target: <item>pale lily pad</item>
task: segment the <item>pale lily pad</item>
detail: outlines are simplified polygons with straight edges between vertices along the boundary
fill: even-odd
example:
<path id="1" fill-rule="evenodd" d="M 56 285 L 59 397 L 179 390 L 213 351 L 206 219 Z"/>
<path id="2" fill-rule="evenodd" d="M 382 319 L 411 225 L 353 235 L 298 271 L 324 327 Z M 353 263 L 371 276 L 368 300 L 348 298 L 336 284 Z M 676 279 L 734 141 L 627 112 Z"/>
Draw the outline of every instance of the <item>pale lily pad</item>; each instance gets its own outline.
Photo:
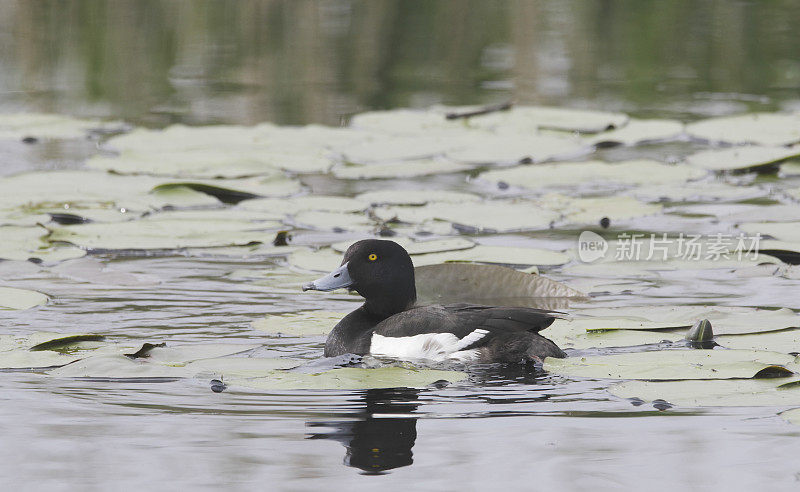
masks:
<path id="1" fill-rule="evenodd" d="M 52 246 L 43 240 L 48 232 L 41 227 L 0 226 L 0 236 L 2 240 L 0 244 L 0 259 L 13 260 L 26 260 L 30 258 L 37 258 L 47 262 L 58 261 L 85 256 L 86 252 L 73 246 Z"/>
<path id="2" fill-rule="evenodd" d="M 737 201 L 766 196 L 768 191 L 756 186 L 738 186 L 717 181 L 709 181 L 704 180 L 672 185 L 662 185 L 658 184 L 642 186 L 632 189 L 628 193 L 642 200 L 651 201 L 663 201 L 680 202 L 693 201 L 698 202 L 721 201 Z"/>
<path id="3" fill-rule="evenodd" d="M 454 162 L 439 160 L 413 160 L 387 164 L 363 165 L 354 165 L 340 166 L 333 169 L 333 176 L 342 179 L 379 179 L 408 178 L 438 174 L 462 172 L 470 168 Z"/>
<path id="4" fill-rule="evenodd" d="M 522 138 L 518 136 L 506 136 L 486 134 L 471 139 L 460 148 L 447 152 L 446 157 L 452 160 L 469 164 L 504 163 L 516 163 L 524 160 L 532 162 L 539 162 L 563 156 L 571 156 L 588 151 L 584 142 L 577 138 L 533 135 Z"/>
<path id="5" fill-rule="evenodd" d="M 310 210 L 332 212 L 361 212 L 369 208 L 369 203 L 363 200 L 344 197 L 312 195 L 287 198 L 270 198 L 247 200 L 239 204 L 238 208 L 251 211 L 260 211 L 278 215 L 293 215 L 297 213 Z"/>
<path id="6" fill-rule="evenodd" d="M 74 118 L 66 115 L 33 113 L 13 113 L 9 114 L 0 114 L 0 138 L 19 140 L 26 137 L 32 137 L 50 139 L 68 139 L 86 137 L 91 130 L 120 130 L 125 127 L 120 123 L 101 122 L 100 120 Z"/>
<path id="7" fill-rule="evenodd" d="M 800 408 L 797 408 L 785 411 L 779 414 L 783 419 L 792 424 L 796 425 L 800 425 Z"/>
<path id="8" fill-rule="evenodd" d="M 554 342 L 563 349 L 568 348 L 580 350 L 592 348 L 602 348 L 625 347 L 655 344 L 666 342 L 670 343 L 682 340 L 685 334 L 685 330 L 673 330 L 646 331 L 632 329 L 605 331 L 588 331 L 578 323 L 574 322 L 579 320 L 557 319 L 552 325 L 540 333 Z"/>
<path id="9" fill-rule="evenodd" d="M 186 369 L 195 373 L 195 377 L 199 377 L 209 373 L 222 378 L 226 382 L 233 378 L 245 378 L 265 376 L 277 370 L 293 368 L 301 364 L 305 361 L 294 359 L 272 358 L 225 357 L 193 361 L 185 366 Z"/>
<path id="10" fill-rule="evenodd" d="M 799 378 L 762 379 L 708 380 L 680 381 L 627 381 L 613 385 L 609 389 L 610 393 L 621 398 L 636 398 L 647 401 L 664 400 L 672 404 L 690 407 L 726 407 L 749 406 L 787 406 L 800 405 L 800 387 L 796 384 Z"/>
<path id="11" fill-rule="evenodd" d="M 469 123 L 471 127 L 487 129 L 500 133 L 534 133 L 540 130 L 555 130 L 568 132 L 591 133 L 596 133 L 622 127 L 629 121 L 627 114 L 553 107 L 531 106 L 517 106 L 508 111 L 498 112 L 470 118 Z"/>
<path id="12" fill-rule="evenodd" d="M 373 211 L 377 217 L 386 221 L 394 219 L 413 224 L 429 221 L 444 221 L 460 226 L 486 231 L 508 232 L 513 231 L 548 229 L 554 221 L 558 220 L 561 214 L 537 206 L 531 202 L 517 202 L 503 201 L 501 202 L 486 202 L 471 204 L 433 203 L 418 207 L 395 207 L 377 208 Z"/>
<path id="13" fill-rule="evenodd" d="M 500 304 L 502 299 L 511 304 L 516 300 L 529 302 L 535 299 L 560 298 L 582 298 L 584 294 L 564 284 L 539 275 L 524 273 L 515 270 L 494 265 L 460 264 L 453 264 L 422 265 L 415 268 L 415 278 L 419 302 L 428 303 L 470 302 L 493 301 L 492 304 Z"/>
<path id="14" fill-rule="evenodd" d="M 790 375 L 792 371 L 783 367 L 792 363 L 795 357 L 780 353 L 743 350 L 663 350 L 665 351 L 626 353 L 600 356 L 574 357 L 563 359 L 546 358 L 543 366 L 546 371 L 573 377 L 656 380 L 719 379 L 752 378 L 764 371 L 771 371 L 770 374 Z"/>
<path id="15" fill-rule="evenodd" d="M 755 169 L 775 164 L 791 158 L 800 157 L 800 146 L 794 147 L 741 146 L 729 148 L 706 150 L 686 157 L 686 163 L 693 166 L 713 171 L 730 171 Z"/>
<path id="16" fill-rule="evenodd" d="M 158 277 L 147 274 L 136 274 L 130 273 L 117 269 L 94 258 L 81 258 L 63 262 L 53 267 L 51 271 L 55 272 L 60 276 L 79 281 L 88 282 L 93 284 L 135 286 L 150 285 L 155 285 L 161 282 Z"/>
<path id="17" fill-rule="evenodd" d="M 459 141 L 452 138 L 413 136 L 392 136 L 386 135 L 379 138 L 348 147 L 343 151 L 344 159 L 348 162 L 358 164 L 366 164 L 391 161 L 404 161 L 429 158 L 441 155 L 451 148 L 459 146 Z"/>
<path id="18" fill-rule="evenodd" d="M 243 379 L 233 379 L 225 381 L 232 386 L 239 386 L 263 390 L 324 389 L 345 390 L 404 387 L 417 388 L 423 388 L 435 382 L 445 380 L 453 383 L 464 379 L 468 376 L 463 372 L 425 369 L 408 369 L 400 367 L 383 367 L 373 369 L 351 368 L 342 368 L 315 374 L 295 372 L 275 371 L 267 377 Z"/>
<path id="19" fill-rule="evenodd" d="M 796 243 L 800 241 L 800 228 L 796 222 L 768 223 L 763 222 L 761 223 L 744 223 L 738 227 L 745 232 L 751 235 L 771 236 L 781 241 Z"/>
<path id="20" fill-rule="evenodd" d="M 204 359 L 211 359 L 244 352 L 260 347 L 260 344 L 223 344 L 200 343 L 192 344 L 168 346 L 155 346 L 146 351 L 141 358 L 145 359 L 150 362 L 172 366 L 181 366 L 193 361 Z"/>
<path id="21" fill-rule="evenodd" d="M 570 257 L 565 253 L 543 249 L 535 248 L 478 245 L 469 249 L 416 255 L 411 258 L 416 266 L 432 265 L 449 262 L 464 262 L 487 263 L 506 265 L 560 265 L 569 261 Z"/>
<path id="22" fill-rule="evenodd" d="M 185 367 L 172 366 L 147 362 L 137 359 L 132 359 L 124 355 L 100 355 L 81 359 L 48 372 L 49 375 L 58 377 L 79 378 L 128 379 L 159 379 L 166 378 L 171 379 L 193 377 L 195 372 Z"/>
<path id="23" fill-rule="evenodd" d="M 8 350 L 6 351 L 0 351 L 0 369 L 9 369 L 14 370 L 59 367 L 81 359 L 85 355 L 65 354 L 53 351 L 42 351 L 32 352 L 28 350 Z"/>
<path id="24" fill-rule="evenodd" d="M 589 198 L 576 198 L 554 193 L 543 196 L 537 203 L 541 206 L 563 214 L 560 223 L 574 225 L 598 225 L 603 218 L 609 219 L 613 224 L 636 217 L 643 217 L 658 214 L 663 210 L 661 205 L 643 203 L 631 197 L 620 196 Z"/>
<path id="25" fill-rule="evenodd" d="M 668 165 L 649 160 L 632 160 L 614 163 L 609 163 L 598 161 L 574 162 L 564 162 L 548 164 L 524 165 L 511 168 L 487 171 L 479 175 L 479 180 L 534 189 L 561 187 L 613 185 L 628 186 L 636 185 L 673 183 L 678 184 L 705 176 L 706 171 L 685 165 Z"/>
<path id="26" fill-rule="evenodd" d="M 364 213 L 358 213 L 332 212 L 313 210 L 307 210 L 295 214 L 292 220 L 295 226 L 320 230 L 347 231 L 371 231 L 377 228 L 378 224 L 372 220 Z"/>
<path id="27" fill-rule="evenodd" d="M 49 237 L 50 241 L 62 241 L 86 248 L 115 250 L 122 249 L 175 249 L 179 248 L 242 245 L 254 242 L 262 242 L 272 237 L 275 230 L 281 227 L 281 223 L 267 220 L 256 222 L 245 211 L 186 211 L 157 214 L 135 221 L 106 224 L 97 224 L 93 223 L 53 228 Z"/>
<path id="28" fill-rule="evenodd" d="M 800 142 L 800 114 L 764 113 L 753 113 L 740 115 L 713 118 L 688 124 L 686 129 L 689 134 L 696 138 L 716 142 L 726 142 L 736 144 L 784 145 Z"/>
<path id="29" fill-rule="evenodd" d="M 374 205 L 423 205 L 430 202 L 441 202 L 456 203 L 475 202 L 481 199 L 479 196 L 473 194 L 460 192 L 441 190 L 382 190 L 363 193 L 356 196 L 356 199 Z"/>
<path id="30" fill-rule="evenodd" d="M 791 329 L 787 330 L 774 331 L 763 333 L 736 335 L 728 335 L 716 336 L 715 341 L 721 346 L 732 349 L 761 350 L 789 353 L 800 353 L 800 330 L 796 329 Z"/>
<path id="31" fill-rule="evenodd" d="M 276 335 L 294 337 L 325 336 L 347 313 L 327 311 L 303 311 L 303 312 L 269 315 L 256 320 L 251 324 L 252 328 Z"/>
<path id="32" fill-rule="evenodd" d="M 308 250 L 306 249 L 293 252 L 287 258 L 288 264 L 294 268 L 306 271 L 323 272 L 328 272 L 338 267 L 342 261 L 342 255 L 328 248 L 324 248 L 317 251 Z"/>
<path id="33" fill-rule="evenodd" d="M 625 126 L 608 131 L 596 134 L 588 138 L 588 142 L 595 145 L 602 144 L 636 145 L 637 144 L 671 140 L 680 137 L 684 130 L 684 124 L 675 120 L 651 119 L 646 120 L 630 119 Z"/>
<path id="34" fill-rule="evenodd" d="M 800 315 L 787 308 L 773 310 L 739 307 L 715 306 L 649 306 L 643 307 L 608 308 L 593 308 L 581 310 L 580 314 L 592 317 L 579 322 L 588 330 L 638 329 L 649 330 L 666 329 L 692 326 L 698 319 L 708 319 L 712 324 L 716 335 L 729 335 L 767 332 L 800 327 Z"/>
<path id="35" fill-rule="evenodd" d="M 42 293 L 30 290 L 5 287 L 0 287 L 0 309 L 9 309 L 20 310 L 29 309 L 37 306 L 46 304 L 48 301 L 48 297 Z"/>

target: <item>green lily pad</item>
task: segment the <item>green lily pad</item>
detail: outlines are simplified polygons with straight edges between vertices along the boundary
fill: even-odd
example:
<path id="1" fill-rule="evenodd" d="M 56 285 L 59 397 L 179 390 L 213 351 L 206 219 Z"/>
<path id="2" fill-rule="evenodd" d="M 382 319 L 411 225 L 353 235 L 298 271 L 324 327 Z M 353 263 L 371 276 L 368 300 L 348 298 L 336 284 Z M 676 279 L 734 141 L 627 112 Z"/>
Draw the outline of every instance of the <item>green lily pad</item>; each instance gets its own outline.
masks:
<path id="1" fill-rule="evenodd" d="M 378 227 L 378 223 L 370 218 L 367 214 L 363 213 L 329 212 L 327 211 L 307 210 L 295 214 L 291 222 L 298 227 L 320 230 L 370 232 L 374 230 Z"/>
<path id="2" fill-rule="evenodd" d="M 563 187 L 611 185 L 625 186 L 673 183 L 677 184 L 704 177 L 706 172 L 691 166 L 683 165 L 670 165 L 648 160 L 632 160 L 614 163 L 607 163 L 599 161 L 573 162 L 564 162 L 548 164 L 524 165 L 511 168 L 487 171 L 480 174 L 478 179 L 495 184 L 500 183 L 532 189 Z"/>
<path id="3" fill-rule="evenodd" d="M 14 370 L 47 368 L 63 366 L 72 362 L 82 359 L 85 355 L 68 354 L 52 351 L 42 351 L 32 352 L 28 350 L 19 349 L 15 350 L 0 351 L 0 369 L 7 369 Z"/>
<path id="4" fill-rule="evenodd" d="M 800 425 L 800 408 L 790 409 L 779 414 L 783 419 L 792 424 Z"/>
<path id="5" fill-rule="evenodd" d="M 626 347 L 654 344 L 665 342 L 677 342 L 684 338 L 685 330 L 670 330 L 648 331 L 631 329 L 604 331 L 587 331 L 577 320 L 557 319 L 552 325 L 540 333 L 554 342 L 563 349 L 568 348 L 580 350 L 592 348 L 603 348 Z"/>
<path id="6" fill-rule="evenodd" d="M 48 372 L 50 376 L 73 378 L 133 379 L 158 379 L 167 378 L 172 379 L 194 377 L 194 371 L 182 366 L 173 366 L 148 362 L 138 359 L 133 359 L 119 354 L 117 355 L 105 355 L 86 357 Z"/>
<path id="7" fill-rule="evenodd" d="M 793 371 L 784 367 L 795 361 L 793 356 L 772 352 L 741 350 L 664 350 L 666 351 L 626 353 L 600 356 L 574 357 L 562 359 L 546 358 L 543 366 L 546 371 L 573 377 L 621 379 L 666 380 L 752 378 L 769 371 L 770 374 L 791 375 Z"/>
<path id="8" fill-rule="evenodd" d="M 786 145 L 800 142 L 800 114 L 764 113 L 754 113 L 741 115 L 712 118 L 688 124 L 685 130 L 693 137 L 714 142 L 725 142 L 735 144 Z"/>
<path id="9" fill-rule="evenodd" d="M 395 136 L 385 135 L 380 138 L 360 143 L 349 147 L 343 150 L 344 160 L 349 163 L 360 164 L 369 164 L 381 162 L 402 161 L 407 161 L 431 158 L 442 155 L 451 148 L 460 146 L 459 139 L 447 138 L 436 136 Z"/>
<path id="10" fill-rule="evenodd" d="M 44 294 L 30 290 L 5 287 L 0 287 L 0 309 L 9 309 L 20 310 L 29 309 L 37 306 L 46 304 L 49 298 Z"/>
<path id="11" fill-rule="evenodd" d="M 0 259 L 11 260 L 26 260 L 30 258 L 37 258 L 45 262 L 53 262 L 85 256 L 86 252 L 73 246 L 57 245 L 51 245 L 44 241 L 47 231 L 41 227 L 0 226 L 0 236 L 2 240 L 0 244 Z"/>
<path id="12" fill-rule="evenodd" d="M 614 224 L 628 219 L 653 215 L 661 213 L 662 205 L 643 203 L 631 197 L 621 196 L 589 198 L 575 198 L 560 194 L 552 193 L 542 197 L 536 202 L 541 206 L 562 214 L 561 223 L 573 225 L 598 225 L 603 218 L 607 218 Z"/>
<path id="13" fill-rule="evenodd" d="M 369 208 L 369 203 L 363 200 L 344 197 L 312 195 L 287 198 L 269 198 L 248 200 L 239 204 L 238 208 L 250 211 L 266 212 L 277 215 L 293 215 L 299 212 L 310 211 L 343 212 L 342 213 L 362 212 Z"/>
<path id="14" fill-rule="evenodd" d="M 145 359 L 150 362 L 172 366 L 181 366 L 193 361 L 204 359 L 211 359 L 244 352 L 260 347 L 260 344 L 225 344 L 221 343 L 217 344 L 204 343 L 202 344 L 191 344 L 170 346 L 152 345 L 144 352 L 140 350 L 141 358 Z"/>
<path id="15" fill-rule="evenodd" d="M 410 369 L 399 367 L 383 367 L 373 369 L 351 368 L 340 368 L 316 374 L 312 374 L 296 372 L 276 371 L 266 377 L 242 379 L 230 379 L 225 382 L 231 385 L 264 390 L 324 389 L 345 390 L 403 387 L 418 388 L 423 388 L 435 382 L 445 380 L 453 383 L 464 379 L 468 376 L 462 372 L 425 369 Z"/>
<path id="16" fill-rule="evenodd" d="M 692 202 L 737 201 L 766 196 L 769 191 L 756 186 L 737 186 L 714 180 L 715 181 L 700 180 L 676 185 L 672 184 L 662 185 L 658 184 L 642 186 L 632 189 L 628 193 L 641 200 L 649 201 Z"/>
<path id="17" fill-rule="evenodd" d="M 664 400 L 672 404 L 688 407 L 726 407 L 749 406 L 781 406 L 800 405 L 800 388 L 797 384 L 798 377 L 790 378 L 718 380 L 671 381 L 627 381 L 612 385 L 609 389 L 610 393 L 621 398 L 636 398 L 647 401 Z"/>
<path id="18" fill-rule="evenodd" d="M 331 330 L 347 313 L 327 311 L 302 311 L 302 312 L 268 315 L 252 322 L 251 327 L 278 336 L 300 337 L 321 336 L 327 335 Z"/>
<path id="19" fill-rule="evenodd" d="M 727 335 L 717 336 L 714 340 L 721 346 L 732 349 L 757 350 L 762 350 L 789 353 L 800 353 L 800 330 L 796 329 L 783 330 L 752 334 L 732 335 Z"/>
<path id="20" fill-rule="evenodd" d="M 773 165 L 791 158 L 800 157 L 800 147 L 789 147 L 744 146 L 721 149 L 706 150 L 686 157 L 686 163 L 693 166 L 713 171 L 751 170 Z"/>
<path id="21" fill-rule="evenodd" d="M 332 172 L 334 176 L 340 179 L 381 179 L 406 178 L 467 171 L 468 167 L 452 162 L 441 160 L 427 160 L 420 160 L 406 161 L 387 164 L 361 165 L 355 165 L 341 166 L 334 168 Z"/>

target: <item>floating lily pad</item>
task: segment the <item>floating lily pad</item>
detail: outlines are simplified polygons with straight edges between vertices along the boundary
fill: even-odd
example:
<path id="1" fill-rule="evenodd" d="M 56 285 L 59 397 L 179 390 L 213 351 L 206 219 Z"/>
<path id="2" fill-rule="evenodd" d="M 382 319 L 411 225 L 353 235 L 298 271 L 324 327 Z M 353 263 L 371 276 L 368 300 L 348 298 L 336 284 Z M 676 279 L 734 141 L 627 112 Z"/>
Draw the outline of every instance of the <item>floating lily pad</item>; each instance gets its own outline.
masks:
<path id="1" fill-rule="evenodd" d="M 303 312 L 268 315 L 265 317 L 256 320 L 250 325 L 255 329 L 279 336 L 299 337 L 318 336 L 322 336 L 327 335 L 330 331 L 347 313 L 327 311 L 303 311 Z"/>
<path id="2" fill-rule="evenodd" d="M 487 134 L 473 137 L 460 148 L 447 152 L 446 157 L 452 160 L 469 164 L 505 163 L 510 164 L 524 160 L 528 162 L 540 162 L 562 156 L 573 156 L 580 153 L 588 152 L 586 144 L 578 138 L 549 136 L 527 136 L 521 139 L 519 135 L 513 136 L 506 136 Z"/>
<path id="3" fill-rule="evenodd" d="M 373 369 L 351 368 L 342 368 L 315 374 L 295 372 L 275 371 L 266 377 L 243 379 L 230 379 L 225 382 L 231 385 L 266 390 L 321 389 L 347 390 L 381 388 L 409 387 L 414 388 L 423 388 L 435 382 L 445 380 L 453 383 L 464 379 L 468 376 L 462 372 L 424 369 L 415 370 L 398 367 L 383 367 Z"/>
<path id="4" fill-rule="evenodd" d="M 459 139 L 436 137 L 408 136 L 390 136 L 386 135 L 381 138 L 351 146 L 343 151 L 345 161 L 357 164 L 367 164 L 379 162 L 398 161 L 406 161 L 418 159 L 424 159 L 442 155 L 449 149 L 460 146 Z"/>
<path id="5" fill-rule="evenodd" d="M 675 185 L 662 185 L 658 184 L 642 186 L 632 189 L 628 193 L 642 200 L 651 201 L 659 201 L 682 202 L 737 201 L 766 196 L 769 191 L 757 186 L 738 186 L 716 181 L 709 181 L 703 180 Z"/>
<path id="6" fill-rule="evenodd" d="M 233 378 L 242 378 L 259 377 L 272 373 L 277 370 L 293 368 L 303 363 L 305 361 L 295 359 L 243 357 L 224 357 L 220 358 L 204 359 L 192 362 L 185 366 L 188 370 L 194 372 L 196 377 L 209 373 L 222 377 L 225 382 Z"/>
<path id="7" fill-rule="evenodd" d="M 579 320 L 556 319 L 552 325 L 540 333 L 554 342 L 563 349 L 569 348 L 580 350 L 595 348 L 627 347 L 654 344 L 665 342 L 671 343 L 683 340 L 686 330 L 670 330 L 648 331 L 631 329 L 604 331 L 587 331 L 583 325 L 575 322 Z"/>
<path id="8" fill-rule="evenodd" d="M 741 115 L 713 118 L 688 124 L 686 130 L 692 137 L 715 142 L 726 142 L 736 144 L 784 145 L 800 142 L 800 114 L 762 113 L 754 113 Z"/>
<path id="9" fill-rule="evenodd" d="M 292 215 L 309 210 L 333 212 L 361 212 L 369 208 L 369 203 L 363 200 L 344 197 L 313 195 L 308 195 L 299 197 L 283 198 L 270 198 L 247 200 L 237 206 L 243 210 L 260 211 L 278 215 Z"/>
<path id="10" fill-rule="evenodd" d="M 470 169 L 458 163 L 441 160 L 413 160 L 387 164 L 361 165 L 354 165 L 340 166 L 333 169 L 333 176 L 342 179 L 378 179 L 407 178 L 430 175 L 460 172 Z"/>
<path id="11" fill-rule="evenodd" d="M 19 140 L 26 137 L 32 137 L 48 139 L 68 139 L 86 137 L 91 130 L 124 130 L 124 125 L 120 123 L 104 122 L 99 120 L 74 118 L 66 115 L 34 113 L 12 113 L 10 114 L 0 114 L 0 138 Z"/>
<path id="12" fill-rule="evenodd" d="M 726 171 L 753 170 L 778 163 L 791 158 L 800 157 L 800 146 L 792 148 L 782 147 L 749 146 L 707 150 L 686 157 L 686 163 L 693 166 L 713 171 Z"/>
<path id="13" fill-rule="evenodd" d="M 347 231 L 373 231 L 379 224 L 371 219 L 365 214 L 361 213 L 330 212 L 314 210 L 309 210 L 296 213 L 291 221 L 297 226 L 307 228 L 320 230 Z"/>
<path id="14" fill-rule="evenodd" d="M 787 308 L 773 310 L 739 307 L 715 306 L 648 306 L 642 307 L 608 308 L 593 308 L 581 310 L 581 314 L 592 317 L 577 322 L 585 326 L 587 330 L 641 329 L 646 330 L 666 329 L 692 326 L 698 319 L 708 319 L 712 324 L 716 335 L 728 335 L 767 332 L 800 327 L 800 315 Z"/>
<path id="15" fill-rule="evenodd" d="M 788 422 L 796 425 L 800 425 L 800 408 L 792 409 L 791 410 L 785 411 L 779 414 L 782 418 Z"/>
<path id="16" fill-rule="evenodd" d="M 281 223 L 268 220 L 260 221 L 249 220 L 258 216 L 244 211 L 227 210 L 225 211 L 185 211 L 156 214 L 134 221 L 106 224 L 88 224 L 54 227 L 49 237 L 50 241 L 62 241 L 86 248 L 115 250 L 124 249 L 173 249 L 191 247 L 230 246 L 270 240 L 275 230 L 281 227 Z"/>
<path id="17" fill-rule="evenodd" d="M 573 225 L 598 225 L 603 218 L 608 219 L 613 224 L 636 217 L 641 217 L 658 214 L 662 211 L 661 205 L 643 203 L 631 197 L 620 196 L 589 198 L 576 198 L 558 194 L 547 194 L 537 201 L 539 205 L 562 214 L 561 223 Z"/>
<path id="18" fill-rule="evenodd" d="M 673 120 L 652 119 L 644 120 L 630 119 L 625 126 L 605 132 L 598 133 L 588 138 L 588 142 L 597 145 L 610 144 L 627 145 L 631 145 L 672 140 L 681 136 L 684 130 L 684 126 L 681 122 Z"/>
<path id="19" fill-rule="evenodd" d="M 377 208 L 373 211 L 377 217 L 383 220 L 391 220 L 396 219 L 403 222 L 415 224 L 430 221 L 446 221 L 458 226 L 478 230 L 503 232 L 548 229 L 561 215 L 557 213 L 537 206 L 530 202 L 521 202 L 483 202 L 479 204 L 429 203 L 423 206 L 415 207 L 393 207 Z"/>
<path id="20" fill-rule="evenodd" d="M 63 277 L 94 284 L 134 286 L 153 285 L 161 283 L 157 276 L 146 274 L 135 274 L 126 272 L 112 267 L 94 258 L 81 258 L 63 262 L 50 269 L 54 272 Z"/>
<path id="21" fill-rule="evenodd" d="M 37 258 L 46 262 L 50 262 L 82 257 L 87 253 L 75 247 L 62 245 L 52 246 L 43 240 L 48 232 L 41 227 L 0 226 L 0 236 L 2 240 L 0 244 L 0 259 L 13 260 L 26 260 L 30 258 Z"/>
<path id="22" fill-rule="evenodd" d="M 101 355 L 97 356 L 86 357 L 48 372 L 50 376 L 76 378 L 128 379 L 159 379 L 166 378 L 171 379 L 193 377 L 195 372 L 185 367 L 152 363 L 137 359 L 132 359 L 123 355 Z"/>
<path id="23" fill-rule="evenodd" d="M 762 222 L 760 223 L 745 223 L 738 226 L 741 230 L 751 235 L 759 234 L 763 236 L 771 236 L 781 241 L 796 243 L 800 241 L 800 226 L 795 222 L 771 223 Z"/>
<path id="24" fill-rule="evenodd" d="M 44 368 L 59 367 L 81 359 L 84 355 L 68 354 L 52 351 L 44 351 L 32 352 L 28 350 L 10 350 L 6 351 L 0 351 L 0 369 L 8 369 L 12 370 Z"/>
<path id="25" fill-rule="evenodd" d="M 800 405 L 800 387 L 796 384 L 799 378 L 715 380 L 675 381 L 627 381 L 613 385 L 609 389 L 610 393 L 621 398 L 636 398 L 647 401 L 664 400 L 672 404 L 690 407 L 725 407 L 748 406 L 781 406 Z"/>
<path id="26" fill-rule="evenodd" d="M 373 205 L 423 205 L 430 202 L 445 202 L 454 203 L 475 202 L 481 199 L 479 196 L 473 194 L 460 192 L 441 190 L 381 190 L 363 193 L 356 196 L 357 200 L 363 201 Z"/>
<path id="27" fill-rule="evenodd" d="M 626 353 L 600 356 L 574 357 L 562 359 L 547 358 L 544 363 L 544 369 L 550 372 L 573 377 L 658 380 L 717 379 L 751 378 L 768 372 L 772 375 L 791 375 L 793 371 L 782 366 L 792 364 L 795 357 L 780 353 L 743 350 L 664 350 L 666 351 Z"/>
<path id="28" fill-rule="evenodd" d="M 200 343 L 192 344 L 168 346 L 152 345 L 145 351 L 139 351 L 140 357 L 150 362 L 172 366 L 181 366 L 193 361 L 204 359 L 212 359 L 234 354 L 240 353 L 260 347 L 260 344 L 227 344 Z"/>
<path id="29" fill-rule="evenodd" d="M 670 165 L 648 160 L 634 160 L 614 163 L 607 163 L 599 161 L 575 162 L 564 162 L 548 164 L 524 165 L 511 168 L 487 171 L 479 175 L 480 180 L 534 189 L 561 187 L 616 185 L 624 186 L 650 184 L 681 183 L 705 176 L 705 171 L 686 165 Z"/>
<path id="30" fill-rule="evenodd" d="M 517 106 L 508 111 L 498 112 L 470 118 L 469 123 L 471 127 L 493 130 L 498 133 L 508 132 L 513 133 L 534 133 L 540 130 L 555 130 L 568 132 L 589 133 L 596 133 L 622 127 L 628 123 L 629 119 L 626 114 L 597 111 L 592 111 L 553 107 L 531 106 Z"/>
<path id="31" fill-rule="evenodd" d="M 721 346 L 732 349 L 761 350 L 789 353 L 800 353 L 800 330 L 796 329 L 791 329 L 787 330 L 775 331 L 763 333 L 736 335 L 730 335 L 716 336 L 715 341 Z"/>

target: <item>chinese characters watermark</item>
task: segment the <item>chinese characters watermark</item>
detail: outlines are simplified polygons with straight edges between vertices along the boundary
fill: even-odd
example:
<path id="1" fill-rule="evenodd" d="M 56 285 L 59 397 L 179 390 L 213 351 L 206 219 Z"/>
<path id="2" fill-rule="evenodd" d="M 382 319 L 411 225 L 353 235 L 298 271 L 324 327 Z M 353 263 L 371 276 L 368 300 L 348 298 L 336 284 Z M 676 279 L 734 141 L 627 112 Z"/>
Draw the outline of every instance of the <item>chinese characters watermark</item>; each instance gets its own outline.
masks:
<path id="1" fill-rule="evenodd" d="M 742 233 L 736 235 L 719 233 L 710 235 L 690 234 L 681 233 L 673 236 L 666 234 L 620 233 L 613 242 L 614 261 L 665 261 L 673 259 L 692 261 L 708 261 L 757 259 L 761 234 L 749 235 Z M 578 240 L 578 256 L 581 261 L 589 263 L 605 257 L 612 246 L 602 236 L 590 231 L 583 231 Z"/>

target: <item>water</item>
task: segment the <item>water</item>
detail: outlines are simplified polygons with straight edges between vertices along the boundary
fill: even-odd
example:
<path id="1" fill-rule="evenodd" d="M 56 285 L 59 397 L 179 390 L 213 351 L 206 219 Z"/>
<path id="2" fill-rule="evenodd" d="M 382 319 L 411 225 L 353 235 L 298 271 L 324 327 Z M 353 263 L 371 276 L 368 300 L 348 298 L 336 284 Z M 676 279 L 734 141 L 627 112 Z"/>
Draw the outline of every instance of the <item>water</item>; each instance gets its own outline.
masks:
<path id="1" fill-rule="evenodd" d="M 140 125 L 277 122 L 338 124 L 357 111 L 379 108 L 506 101 L 624 110 L 637 115 L 689 119 L 741 111 L 798 108 L 800 6 L 795 2 L 496 2 L 139 2 L 19 2 L 0 3 L 0 111 L 46 111 L 122 119 Z M 0 423 L 0 482 L 10 490 L 200 489 L 205 488 L 291 490 L 361 488 L 448 490 L 501 488 L 570 490 L 635 488 L 692 490 L 791 489 L 800 478 L 800 468 L 792 458 L 800 430 L 777 417 L 775 408 L 658 408 L 609 396 L 606 381 L 572 380 L 552 375 L 478 370 L 466 382 L 425 390 L 212 392 L 207 380 L 154 383 L 69 380 L 18 372 L 0 373 Z M 183 254 L 148 257 L 102 254 L 93 258 L 118 270 L 157 277 L 159 284 L 120 286 L 91 283 L 31 265 L 26 271 L 0 271 L 14 286 L 41 289 L 54 298 L 46 307 L 22 312 L 0 311 L 3 332 L 23 335 L 39 330 L 101 332 L 114 341 L 168 341 L 180 343 L 266 343 L 265 353 L 315 360 L 322 352 L 321 339 L 270 339 L 248 325 L 268 313 L 356 307 L 355 297 L 301 294 L 302 278 L 289 274 L 281 257 L 241 259 Z M 593 302 L 618 305 L 698 303 L 799 308 L 796 279 L 740 278 L 729 272 L 689 277 L 678 273 L 639 283 L 637 295 L 606 295 Z M 75 168 L 97 149 L 92 141 L 30 147 L 9 141 L 0 145 L 0 175 L 35 169 Z M 313 192 L 349 195 L 377 187 L 419 187 L 419 181 L 341 183 L 322 175 L 306 180 Z M 483 236 L 485 243 L 523 244 L 577 237 L 570 230 L 555 239 L 534 234 Z M 674 158 L 688 147 L 646 149 L 660 160 Z M 430 178 L 451 189 L 465 188 L 462 175 Z M 623 151 L 609 150 L 606 159 L 630 158 Z M 547 273 L 558 280 L 567 278 L 555 268 Z"/>

